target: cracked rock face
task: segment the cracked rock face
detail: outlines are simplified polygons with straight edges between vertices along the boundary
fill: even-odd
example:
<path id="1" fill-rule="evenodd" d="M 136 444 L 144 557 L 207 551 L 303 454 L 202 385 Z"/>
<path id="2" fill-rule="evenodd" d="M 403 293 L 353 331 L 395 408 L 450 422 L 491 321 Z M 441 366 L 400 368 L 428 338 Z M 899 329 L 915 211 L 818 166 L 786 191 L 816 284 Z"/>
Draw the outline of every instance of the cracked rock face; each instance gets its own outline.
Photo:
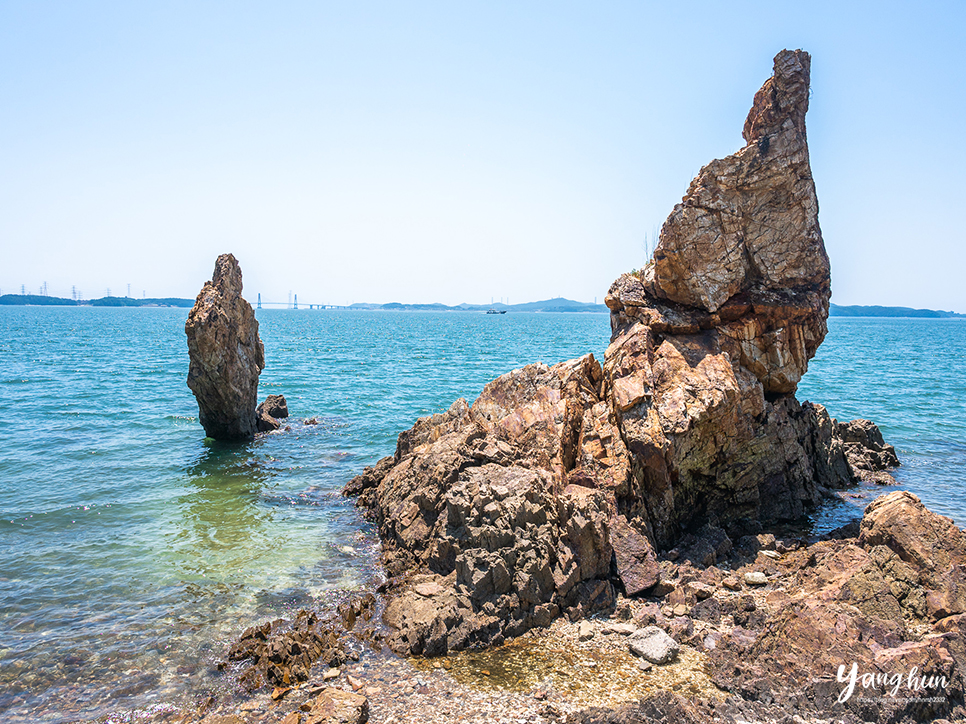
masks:
<path id="1" fill-rule="evenodd" d="M 809 90 L 810 56 L 803 51 L 784 51 L 775 56 L 774 74 L 756 94 L 743 131 L 746 147 L 726 158 L 705 165 L 664 224 L 653 260 L 639 279 L 620 279 L 611 290 L 610 307 L 632 319 L 639 304 L 660 310 L 667 306 L 706 327 L 718 327 L 725 350 L 761 381 L 766 393 L 791 394 L 825 336 L 830 294 L 830 269 L 818 221 L 818 204 L 810 167 L 805 125 Z"/>
<path id="2" fill-rule="evenodd" d="M 611 311 L 612 337 L 602 365 L 591 355 L 555 365 L 529 365 L 490 382 L 472 406 L 459 399 L 447 412 L 422 419 L 399 436 L 396 454 L 367 469 L 345 487 L 379 525 L 386 565 L 399 584 L 385 619 L 396 631 L 389 643 L 399 651 L 432 655 L 473 645 L 498 643 L 562 614 L 578 619 L 612 603 L 616 589 L 628 595 L 646 594 L 662 585 L 656 550 L 670 548 L 691 530 L 706 530 L 707 550 L 685 547 L 695 559 L 712 561 L 737 537 L 760 532 L 763 525 L 800 518 L 832 488 L 848 486 L 858 478 L 853 460 L 876 467 L 892 460 L 874 424 L 837 424 L 820 405 L 798 402 L 792 393 L 825 334 L 829 295 L 829 267 L 818 224 L 815 191 L 809 168 L 804 120 L 808 102 L 809 55 L 801 51 L 783 51 L 775 58 L 775 73 L 758 92 L 743 133 L 748 144 L 734 156 L 706 165 L 665 224 L 653 263 L 641 274 L 625 274 L 614 283 L 605 300 Z"/>
<path id="3" fill-rule="evenodd" d="M 195 395 L 199 406 L 199 419 L 208 437 L 218 440 L 235 441 L 251 439 L 257 430 L 256 409 L 258 378 L 265 365 L 263 345 L 258 334 L 258 324 L 251 306 L 242 297 L 242 272 L 234 255 L 224 254 L 217 258 L 212 279 L 203 286 L 185 324 L 190 361 L 187 384 Z"/>

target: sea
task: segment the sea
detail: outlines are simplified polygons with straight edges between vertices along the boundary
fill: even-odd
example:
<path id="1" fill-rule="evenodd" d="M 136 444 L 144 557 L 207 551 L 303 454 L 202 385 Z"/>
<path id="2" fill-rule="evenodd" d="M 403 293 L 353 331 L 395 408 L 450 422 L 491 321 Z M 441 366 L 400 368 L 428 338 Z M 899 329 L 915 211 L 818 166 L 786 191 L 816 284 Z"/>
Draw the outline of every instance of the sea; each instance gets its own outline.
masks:
<path id="1" fill-rule="evenodd" d="M 592 352 L 601 360 L 611 334 L 607 314 L 435 312 L 258 309 L 257 314 L 267 357 L 258 395 L 285 394 L 291 414 L 283 429 L 240 445 L 205 440 L 187 378 L 186 308 L 0 307 L 0 721 L 13 722 L 120 721 L 167 706 L 191 706 L 230 685 L 214 669 L 230 643 L 248 625 L 291 614 L 300 607 L 333 605 L 348 591 L 370 587 L 380 579 L 377 536 L 339 489 L 365 466 L 394 451 L 397 434 L 419 417 L 444 410 L 459 396 L 472 402 L 488 380 L 536 360 L 550 364 Z M 966 526 L 966 319 L 830 318 L 829 333 L 799 388 L 799 399 L 823 403 L 836 419 L 868 418 L 876 421 L 903 461 L 895 479 L 933 509 Z M 861 514 L 862 506 L 889 488 L 862 486 L 822 505 L 803 526 L 817 536 Z"/>

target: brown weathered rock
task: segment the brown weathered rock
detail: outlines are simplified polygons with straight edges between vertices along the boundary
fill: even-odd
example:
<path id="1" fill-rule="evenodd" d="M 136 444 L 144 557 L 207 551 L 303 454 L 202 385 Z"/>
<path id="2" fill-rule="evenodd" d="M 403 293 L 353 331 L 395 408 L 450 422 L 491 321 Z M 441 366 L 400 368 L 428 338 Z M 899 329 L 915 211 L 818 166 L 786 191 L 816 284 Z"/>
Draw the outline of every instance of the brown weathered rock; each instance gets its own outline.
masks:
<path id="1" fill-rule="evenodd" d="M 265 365 L 263 345 L 258 335 L 258 324 L 251 306 L 241 296 L 243 276 L 234 255 L 224 254 L 217 258 L 212 280 L 203 286 L 185 324 L 190 361 L 187 383 L 198 401 L 200 422 L 209 438 L 230 441 L 251 439 L 257 431 L 256 409 L 258 378 Z"/>
<path id="2" fill-rule="evenodd" d="M 304 719 L 304 724 L 365 724 L 369 719 L 369 703 L 365 696 L 328 686 L 313 702 Z"/>
<path id="3" fill-rule="evenodd" d="M 629 595 L 672 593 L 685 614 L 696 600 L 694 581 L 731 551 L 732 539 L 760 532 L 762 524 L 798 519 L 830 490 L 855 481 L 840 428 L 822 406 L 797 402 L 792 393 L 825 334 L 830 291 L 828 262 L 820 233 L 804 125 L 808 101 L 809 56 L 801 51 L 784 51 L 775 58 L 775 74 L 757 94 L 745 128 L 746 148 L 703 169 L 665 225 L 653 264 L 641 274 L 622 275 L 604 300 L 611 310 L 612 337 L 602 365 L 591 355 L 553 365 L 532 364 L 492 380 L 472 405 L 459 399 L 445 412 L 424 418 L 399 435 L 395 455 L 364 471 L 346 486 L 380 528 L 385 565 L 397 582 L 385 614 L 396 650 L 432 655 L 473 645 L 496 643 L 565 614 L 576 620 L 612 603 L 616 586 Z M 675 544 L 690 578 L 664 582 L 655 551 Z M 704 621 L 722 618 L 715 599 L 698 610 Z M 694 635 L 693 619 L 680 616 L 673 625 L 686 637 Z M 721 575 L 701 581 L 708 586 L 720 584 Z"/>
<path id="4" fill-rule="evenodd" d="M 264 686 L 283 687 L 293 686 L 308 679 L 310 670 L 315 662 L 320 660 L 329 666 L 337 666 L 346 662 L 347 657 L 341 629 L 330 621 L 322 620 L 314 613 L 300 609 L 293 621 L 289 622 L 279 620 L 246 629 L 238 641 L 231 646 L 227 657 L 229 661 L 248 661 L 248 666 L 239 676 L 239 682 L 246 690 L 253 691 Z"/>
<path id="5" fill-rule="evenodd" d="M 872 421 L 859 419 L 835 425 L 835 436 L 840 440 L 849 464 L 856 478 L 881 484 L 895 484 L 894 478 L 886 471 L 900 464 L 893 446 L 885 443 L 878 427 Z"/>
<path id="6" fill-rule="evenodd" d="M 282 395 L 268 395 L 264 401 L 258 405 L 257 412 L 264 412 L 274 418 L 279 419 L 288 418 L 289 414 L 286 398 Z"/>
<path id="7" fill-rule="evenodd" d="M 927 510 L 914 495 L 897 491 L 874 501 L 866 510 L 859 539 L 827 541 L 814 544 L 800 556 L 800 567 L 786 583 L 779 610 L 759 631 L 739 629 L 721 638 L 711 655 L 717 685 L 746 699 L 792 701 L 840 717 L 849 711 L 866 721 L 926 721 L 949 713 L 963 701 L 962 668 L 966 663 L 966 646 L 962 626 L 964 603 L 962 575 L 966 561 L 966 536 L 951 521 Z M 863 690 L 861 683 L 847 703 L 836 702 L 847 684 L 836 680 L 839 665 L 845 667 L 845 676 L 854 663 L 859 673 L 902 678 L 896 697 L 886 696 L 888 689 Z M 947 687 L 909 690 L 910 672 L 919 677 L 946 676 Z M 880 697 L 871 708 L 863 699 L 869 696 Z"/>

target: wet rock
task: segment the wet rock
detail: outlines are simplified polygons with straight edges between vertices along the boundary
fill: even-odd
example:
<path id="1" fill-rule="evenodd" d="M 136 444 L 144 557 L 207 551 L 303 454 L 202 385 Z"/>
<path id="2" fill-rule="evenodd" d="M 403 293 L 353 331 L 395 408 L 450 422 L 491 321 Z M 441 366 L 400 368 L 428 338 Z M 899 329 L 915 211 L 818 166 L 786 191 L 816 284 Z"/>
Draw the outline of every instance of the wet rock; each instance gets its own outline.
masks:
<path id="1" fill-rule="evenodd" d="M 891 485 L 895 484 L 895 479 L 887 471 L 900 465 L 900 463 L 893 446 L 886 444 L 879 429 L 872 421 L 860 419 L 845 423 L 837 423 L 834 434 L 842 443 L 849 464 L 856 478 L 870 482 Z"/>
<path id="2" fill-rule="evenodd" d="M 238 641 L 230 647 L 227 657 L 228 661 L 245 661 L 249 664 L 239 675 L 238 680 L 241 686 L 250 692 L 268 686 L 284 689 L 308 680 L 310 670 L 317 660 L 331 667 L 343 665 L 347 660 L 343 628 L 336 621 L 320 619 L 314 612 L 299 610 L 292 621 L 279 620 L 262 624 L 245 630 Z"/>
<path id="3" fill-rule="evenodd" d="M 286 398 L 282 395 L 268 395 L 264 401 L 258 405 L 257 412 L 263 412 L 276 419 L 283 419 L 288 417 L 289 413 Z"/>
<path id="4" fill-rule="evenodd" d="M 218 440 L 235 441 L 252 439 L 257 429 L 256 409 L 258 378 L 265 365 L 263 345 L 258 335 L 258 324 L 251 306 L 242 297 L 242 274 L 236 259 L 229 253 L 217 258 L 212 280 L 203 286 L 185 324 L 190 362 L 187 381 L 199 404 L 199 419 L 208 436 Z"/>
<path id="5" fill-rule="evenodd" d="M 258 432 L 266 432 L 276 430 L 282 426 L 279 420 L 288 417 L 289 414 L 286 401 L 283 395 L 269 395 L 256 409 L 256 424 Z"/>
<path id="6" fill-rule="evenodd" d="M 641 657 L 654 664 L 665 664 L 674 659 L 680 648 L 676 642 L 662 630 L 655 626 L 649 626 L 635 632 L 628 637 L 627 641 L 630 652 L 635 655 Z"/>
<path id="7" fill-rule="evenodd" d="M 258 432 L 270 432 L 278 429 L 282 426 L 279 421 L 259 408 L 256 412 L 256 428 Z"/>

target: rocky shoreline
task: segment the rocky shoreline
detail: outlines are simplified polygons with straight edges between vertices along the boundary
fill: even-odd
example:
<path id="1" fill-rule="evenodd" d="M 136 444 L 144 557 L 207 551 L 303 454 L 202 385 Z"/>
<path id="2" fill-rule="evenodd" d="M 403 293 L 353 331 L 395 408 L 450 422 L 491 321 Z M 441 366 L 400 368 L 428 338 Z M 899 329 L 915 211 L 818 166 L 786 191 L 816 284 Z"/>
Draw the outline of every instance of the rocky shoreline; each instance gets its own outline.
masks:
<path id="1" fill-rule="evenodd" d="M 360 594 L 328 614 L 303 612 L 292 621 L 277 621 L 247 630 L 225 656 L 224 676 L 239 684 L 235 694 L 209 698 L 195 711 L 168 709 L 106 720 L 219 724 L 317 724 L 339 722 L 513 722 L 579 724 L 652 721 L 673 722 L 889 722 L 958 721 L 966 715 L 961 664 L 966 653 L 960 629 L 966 606 L 966 590 L 961 581 L 966 565 L 966 535 L 949 520 L 927 510 L 912 494 L 899 490 L 872 501 L 862 519 L 813 542 L 768 534 L 740 537 L 714 564 L 702 565 L 679 551 L 660 556 L 660 586 L 649 595 L 631 598 L 618 595 L 611 609 L 574 622 L 563 617 L 501 645 L 432 657 L 400 657 L 382 645 L 393 633 L 380 619 L 388 597 Z M 633 653 L 632 639 L 655 627 L 677 643 L 677 653 L 660 665 Z M 720 535 L 709 529 L 689 542 L 694 549 L 707 549 Z M 336 642 L 306 667 L 305 654 L 321 641 Z M 253 681 L 252 671 L 278 670 L 269 681 Z M 853 664 L 857 675 L 851 694 L 843 701 Z M 880 674 L 879 681 L 864 687 L 862 676 Z"/>
<path id="2" fill-rule="evenodd" d="M 773 74 L 757 92 L 743 130 L 744 148 L 703 168 L 665 223 L 654 256 L 644 268 L 618 277 L 604 299 L 611 312 L 612 339 L 602 361 L 591 355 L 553 365 L 530 364 L 489 382 L 472 405 L 462 399 L 400 434 L 395 453 L 360 473 L 345 488 L 378 528 L 387 580 L 374 592 L 352 596 L 335 611 L 310 612 L 247 629 L 218 666 L 248 695 L 209 702 L 198 712 L 157 714 L 180 722 L 319 724 L 378 722 L 552 722 L 578 724 L 633 722 L 916 722 L 966 718 L 962 672 L 966 649 L 960 626 L 966 613 L 966 533 L 904 491 L 873 500 L 859 520 L 817 541 L 776 533 L 801 520 L 827 498 L 860 482 L 888 483 L 899 459 L 871 421 L 838 422 L 820 405 L 795 399 L 797 385 L 825 336 L 831 286 L 805 132 L 811 58 L 801 50 L 777 54 Z"/>

